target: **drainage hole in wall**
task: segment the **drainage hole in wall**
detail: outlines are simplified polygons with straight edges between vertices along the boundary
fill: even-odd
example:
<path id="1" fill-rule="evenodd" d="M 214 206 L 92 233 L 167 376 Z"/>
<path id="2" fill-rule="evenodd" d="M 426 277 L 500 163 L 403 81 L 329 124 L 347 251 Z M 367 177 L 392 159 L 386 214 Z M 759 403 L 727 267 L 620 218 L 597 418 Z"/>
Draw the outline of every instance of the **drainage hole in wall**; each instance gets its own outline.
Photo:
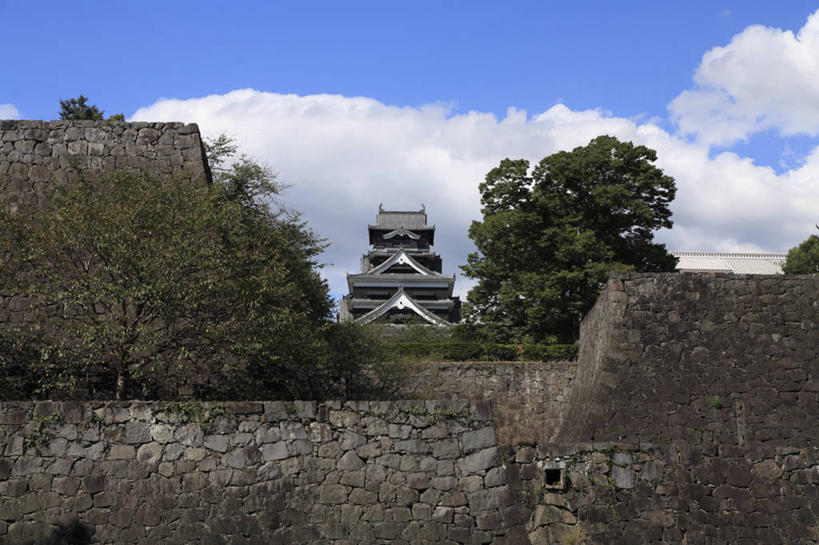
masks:
<path id="1" fill-rule="evenodd" d="M 561 473 L 561 469 L 546 469 L 544 474 L 545 484 L 551 486 L 559 486 L 562 484 Z"/>

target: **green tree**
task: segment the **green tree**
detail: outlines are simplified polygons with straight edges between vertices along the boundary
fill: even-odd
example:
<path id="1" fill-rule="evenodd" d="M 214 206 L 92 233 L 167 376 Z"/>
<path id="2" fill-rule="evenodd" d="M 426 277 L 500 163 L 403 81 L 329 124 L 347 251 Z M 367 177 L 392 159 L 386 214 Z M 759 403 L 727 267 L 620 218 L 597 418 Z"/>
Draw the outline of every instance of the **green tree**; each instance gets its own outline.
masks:
<path id="1" fill-rule="evenodd" d="M 276 181 L 262 171 L 260 177 L 242 180 L 228 176 L 209 186 L 142 173 L 120 172 L 61 186 L 40 212 L 28 216 L 0 210 L 0 291 L 32 297 L 31 322 L 7 321 L 0 324 L 0 339 L 26 339 L 0 356 L 0 368 L 14 370 L 4 389 L 36 383 L 35 395 L 53 397 L 168 398 L 193 385 L 195 395 L 207 398 L 320 398 L 364 390 L 369 377 L 363 368 L 375 354 L 367 352 L 360 335 L 331 321 L 331 299 L 315 261 L 324 243 L 293 214 L 269 204 L 268 196 Z M 343 347 L 347 358 L 335 358 L 336 347 Z"/>
<path id="2" fill-rule="evenodd" d="M 64 100 L 60 100 L 60 119 L 65 120 L 104 120 L 104 112 L 95 105 L 91 105 L 87 104 L 88 98 L 82 95 L 77 98 L 72 98 Z M 125 122 L 124 114 L 120 113 L 111 116 L 106 120 L 111 121 L 118 121 Z"/>
<path id="3" fill-rule="evenodd" d="M 13 399 L 28 399 L 35 394 L 37 388 L 31 363 L 38 361 L 39 355 L 27 335 L 11 334 L 7 327 L 0 327 L 0 400 Z"/>
<path id="4" fill-rule="evenodd" d="M 819 273 L 819 236 L 815 235 L 811 235 L 796 247 L 790 249 L 787 255 L 785 264 L 783 265 L 782 269 L 785 274 L 815 274 Z"/>
<path id="5" fill-rule="evenodd" d="M 271 199 L 275 199 L 287 186 L 278 181 L 275 173 L 268 167 L 257 162 L 245 154 L 235 157 L 238 148 L 233 139 L 221 133 L 218 137 L 204 140 L 204 144 L 209 165 L 214 182 L 222 188 L 227 198 L 237 200 L 247 207 L 256 208 L 260 206 L 264 208 L 271 204 Z"/>
<path id="6" fill-rule="evenodd" d="M 467 276 L 479 281 L 469 293 L 465 313 L 469 320 L 483 325 L 490 339 L 499 342 L 569 342 L 576 338 L 580 317 L 591 308 L 610 271 L 618 269 L 645 271 L 673 271 L 677 261 L 661 244 L 653 243 L 653 230 L 672 227 L 670 205 L 676 191 L 674 180 L 655 166 L 656 151 L 608 136 L 599 136 L 585 146 L 547 156 L 532 170 L 528 161 L 506 159 L 489 172 L 480 187 L 483 220 L 472 222 L 469 233 L 477 248 L 462 268 Z"/>

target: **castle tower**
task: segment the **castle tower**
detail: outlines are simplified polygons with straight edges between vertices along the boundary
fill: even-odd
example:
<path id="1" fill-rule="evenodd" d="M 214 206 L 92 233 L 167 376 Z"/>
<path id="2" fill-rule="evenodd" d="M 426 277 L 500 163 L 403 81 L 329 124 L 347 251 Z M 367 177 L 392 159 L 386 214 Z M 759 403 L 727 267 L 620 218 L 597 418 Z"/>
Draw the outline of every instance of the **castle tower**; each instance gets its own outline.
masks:
<path id="1" fill-rule="evenodd" d="M 446 326 L 451 325 L 460 320 L 460 299 L 452 296 L 456 276 L 442 274 L 442 260 L 430 248 L 434 243 L 435 225 L 427 225 L 427 216 L 423 204 L 419 211 L 386 211 L 379 205 L 375 225 L 368 225 L 370 249 L 361 259 L 361 274 L 347 274 L 349 294 L 343 297 L 339 306 L 339 320 L 344 321 L 354 320 L 363 324 L 375 321 L 399 324 L 417 322 Z"/>

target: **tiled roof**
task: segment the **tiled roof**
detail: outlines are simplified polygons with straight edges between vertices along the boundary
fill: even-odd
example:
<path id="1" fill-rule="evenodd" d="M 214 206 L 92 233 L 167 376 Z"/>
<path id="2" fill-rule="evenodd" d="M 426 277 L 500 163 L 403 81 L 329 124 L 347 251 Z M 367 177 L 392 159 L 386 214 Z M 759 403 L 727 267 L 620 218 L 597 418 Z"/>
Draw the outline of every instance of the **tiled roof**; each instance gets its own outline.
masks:
<path id="1" fill-rule="evenodd" d="M 366 324 L 376 319 L 385 314 L 392 308 L 397 308 L 401 309 L 408 308 L 429 322 L 441 326 L 448 326 L 452 324 L 436 315 L 426 308 L 420 303 L 412 298 L 401 289 L 395 292 L 391 298 L 385 301 L 380 305 L 356 320 L 359 323 Z"/>
<path id="2" fill-rule="evenodd" d="M 371 257 L 381 257 L 386 256 L 388 257 L 393 255 L 399 251 L 403 251 L 408 254 L 412 254 L 416 257 L 438 257 L 438 254 L 428 249 L 421 249 L 410 247 L 402 247 L 397 249 L 393 248 L 387 249 L 375 249 L 370 251 L 367 255 Z"/>
<path id="3" fill-rule="evenodd" d="M 364 280 L 368 281 L 389 283 L 396 282 L 416 282 L 425 283 L 438 281 L 443 282 L 454 283 L 455 279 L 455 275 L 446 275 L 435 272 L 431 275 L 426 275 L 410 273 L 402 273 L 396 274 L 392 273 L 372 274 L 365 273 L 359 274 L 348 274 L 347 277 L 356 280 Z"/>
<path id="4" fill-rule="evenodd" d="M 350 309 L 355 308 L 376 308 L 384 303 L 384 299 L 371 299 L 353 298 L 351 297 L 348 301 L 348 305 Z M 428 300 L 417 300 L 415 301 L 426 308 L 451 310 L 455 303 L 453 299 Z"/>
<path id="5" fill-rule="evenodd" d="M 388 211 L 380 210 L 377 215 L 376 224 L 369 226 L 369 228 L 394 230 L 404 228 L 411 230 L 422 229 L 431 229 L 435 227 L 426 225 L 427 216 L 425 211 Z"/>
<path id="6" fill-rule="evenodd" d="M 720 272 L 738 274 L 782 274 L 782 267 L 786 258 L 786 254 L 760 253 L 723 253 L 701 252 L 672 252 L 673 255 L 679 258 L 677 270 L 683 272 Z"/>
<path id="7" fill-rule="evenodd" d="M 417 288 L 447 288 L 450 296 L 454 287 L 455 275 L 444 275 L 437 273 L 433 275 L 411 274 L 365 274 L 347 274 L 347 281 L 349 292 L 352 293 L 356 285 L 360 287 L 377 287 L 381 285 L 385 287 L 404 287 L 410 290 Z"/>

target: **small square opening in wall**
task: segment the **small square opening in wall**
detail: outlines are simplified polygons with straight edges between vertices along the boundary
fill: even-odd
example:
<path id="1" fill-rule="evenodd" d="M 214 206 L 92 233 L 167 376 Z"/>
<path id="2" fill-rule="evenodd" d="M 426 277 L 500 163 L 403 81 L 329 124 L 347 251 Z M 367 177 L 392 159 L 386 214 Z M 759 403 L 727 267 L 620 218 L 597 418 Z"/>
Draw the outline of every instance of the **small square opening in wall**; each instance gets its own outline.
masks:
<path id="1" fill-rule="evenodd" d="M 564 476 L 564 470 L 559 468 L 548 468 L 544 470 L 544 484 L 546 488 L 563 489 L 565 481 Z"/>

